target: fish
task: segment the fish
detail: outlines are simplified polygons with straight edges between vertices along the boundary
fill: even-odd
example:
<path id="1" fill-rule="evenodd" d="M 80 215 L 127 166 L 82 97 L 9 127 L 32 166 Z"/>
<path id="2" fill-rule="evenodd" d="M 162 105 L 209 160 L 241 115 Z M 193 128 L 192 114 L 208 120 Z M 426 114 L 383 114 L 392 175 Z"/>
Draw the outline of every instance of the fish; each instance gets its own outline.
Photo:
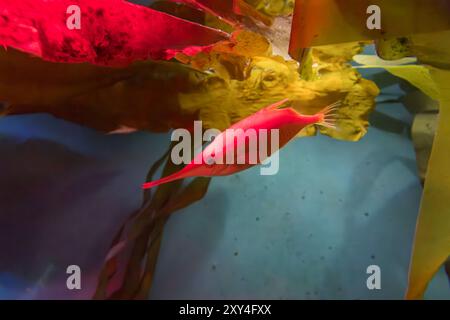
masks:
<path id="1" fill-rule="evenodd" d="M 144 183 L 141 188 L 148 189 L 166 183 L 185 178 L 202 176 L 206 177 L 230 175 L 247 169 L 255 165 L 262 163 L 291 140 L 305 127 L 313 124 L 336 129 L 336 111 L 340 105 L 340 101 L 327 106 L 314 115 L 304 115 L 291 107 L 279 108 L 289 102 L 289 99 L 284 99 L 258 111 L 251 115 L 237 122 L 221 133 L 201 152 L 194 157 L 183 169 L 168 176 L 160 179 Z M 251 145 L 249 132 L 256 132 L 258 150 L 255 150 L 255 144 Z M 268 145 L 274 147 L 273 139 L 278 139 L 275 147 L 268 151 Z M 267 141 L 260 141 L 265 136 L 260 133 L 267 133 Z M 259 152 L 261 148 L 266 148 L 265 153 Z"/>

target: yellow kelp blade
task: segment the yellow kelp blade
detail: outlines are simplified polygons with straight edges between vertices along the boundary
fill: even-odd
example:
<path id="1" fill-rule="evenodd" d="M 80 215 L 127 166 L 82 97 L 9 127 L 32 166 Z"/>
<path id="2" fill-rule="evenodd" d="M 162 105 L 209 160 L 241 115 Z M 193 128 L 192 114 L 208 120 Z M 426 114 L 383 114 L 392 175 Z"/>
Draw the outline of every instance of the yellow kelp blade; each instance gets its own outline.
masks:
<path id="1" fill-rule="evenodd" d="M 394 75 L 407 81 L 414 86 L 433 99 L 436 100 L 438 99 L 438 90 L 435 83 L 432 78 L 427 67 L 420 65 L 365 65 L 356 68 L 382 68 Z"/>
<path id="2" fill-rule="evenodd" d="M 448 17 L 450 10 L 450 2 L 437 0 L 346 0 L 296 0 L 291 34 L 290 53 L 293 58 L 299 59 L 304 49 L 315 46 L 347 42 L 385 38 L 450 29 L 450 21 Z M 377 5 L 380 10 L 381 29 L 374 29 L 370 30 L 367 26 L 367 20 L 376 12 L 367 9 L 372 5 Z"/>
<path id="3" fill-rule="evenodd" d="M 293 10 L 295 0 L 246 0 L 246 2 L 253 6 L 259 11 L 272 17 L 287 15 L 291 14 Z"/>
<path id="4" fill-rule="evenodd" d="M 385 66 L 395 66 L 413 64 L 417 63 L 417 58 L 413 57 L 404 57 L 399 59 L 391 60 L 385 60 L 381 58 L 376 55 L 370 55 L 358 54 L 353 57 L 353 61 L 354 61 L 359 64 L 363 65 L 374 66 L 384 67 Z"/>
<path id="5" fill-rule="evenodd" d="M 429 162 L 428 168 L 417 226 L 410 269 L 408 289 L 406 299 L 418 299 L 422 298 L 428 284 L 432 277 L 446 260 L 450 253 L 450 156 L 450 71 L 432 68 L 431 73 L 440 90 L 440 107 L 439 122 Z"/>

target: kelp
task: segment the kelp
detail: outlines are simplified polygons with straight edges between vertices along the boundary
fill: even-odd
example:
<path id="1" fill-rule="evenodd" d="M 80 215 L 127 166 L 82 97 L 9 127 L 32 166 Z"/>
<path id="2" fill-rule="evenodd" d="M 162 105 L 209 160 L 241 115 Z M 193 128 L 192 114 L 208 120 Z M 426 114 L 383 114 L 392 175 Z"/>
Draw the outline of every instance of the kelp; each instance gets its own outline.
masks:
<path id="1" fill-rule="evenodd" d="M 438 89 L 430 74 L 429 70 L 426 66 L 413 64 L 402 65 L 402 63 L 414 61 L 414 59 L 403 58 L 402 60 L 388 61 L 383 62 L 384 60 L 380 61 L 376 64 L 370 64 L 373 60 L 372 56 L 360 56 L 354 60 L 364 65 L 357 68 L 382 68 L 394 75 L 407 81 L 411 84 L 419 89 L 431 98 L 437 101 L 439 94 Z"/>
<path id="2" fill-rule="evenodd" d="M 388 0 L 296 0 L 295 5 L 290 52 L 294 58 L 301 58 L 304 49 L 314 46 L 365 40 L 385 39 L 427 32 L 447 30 L 450 26 L 448 16 L 450 9 L 450 2 L 437 0 L 398 0 L 394 1 Z M 366 12 L 370 5 L 378 5 L 381 10 L 381 29 L 369 29 L 366 22 L 370 15 Z"/>
<path id="3" fill-rule="evenodd" d="M 190 113 L 198 110 L 199 116 L 206 128 L 217 128 L 222 130 L 239 120 L 255 112 L 264 106 L 286 98 L 296 102 L 295 106 L 298 111 L 305 114 L 314 114 L 326 105 L 342 99 L 342 105 L 337 115 L 339 130 L 320 128 L 319 132 L 338 139 L 353 141 L 357 141 L 367 132 L 368 116 L 374 107 L 374 99 L 380 92 L 373 82 L 362 78 L 358 72 L 352 68 L 349 62 L 355 54 L 361 52 L 363 43 L 353 43 L 341 45 L 318 47 L 311 51 L 307 66 L 303 66 L 303 74 L 299 73 L 297 62 L 270 54 L 270 43 L 261 35 L 243 30 L 236 35 L 236 46 L 228 47 L 220 43 L 212 47 L 211 51 L 189 58 L 180 58 L 185 62 L 200 70 L 214 70 L 220 77 L 210 85 L 214 90 L 180 94 L 181 108 Z M 317 132 L 316 128 L 310 127 L 301 135 L 312 135 Z"/>
<path id="4" fill-rule="evenodd" d="M 379 57 L 375 55 L 371 55 L 360 54 L 353 56 L 353 61 L 361 65 L 366 65 L 375 67 L 376 66 L 380 67 L 391 66 L 399 66 L 404 65 L 413 64 L 417 63 L 417 58 L 413 57 L 409 57 L 401 56 L 400 58 L 396 59 L 392 59 L 386 60 Z"/>
<path id="5" fill-rule="evenodd" d="M 193 69 L 178 63 L 136 62 L 127 67 L 110 69 L 85 65 L 55 64 L 29 58 L 14 51 L 0 52 L 0 98 L 9 104 L 3 115 L 44 112 L 106 132 L 124 131 L 120 128 L 155 131 L 166 131 L 172 128 L 187 127 L 197 118 L 204 121 L 205 127 L 223 130 L 235 122 L 274 102 L 287 97 L 297 102 L 298 110 L 305 113 L 314 113 L 324 106 L 338 100 L 343 100 L 343 107 L 340 115 L 341 127 L 340 133 L 327 129 L 321 129 L 322 133 L 342 139 L 355 141 L 364 135 L 367 125 L 367 115 L 373 107 L 374 96 L 379 93 L 373 83 L 363 79 L 348 64 L 352 52 L 342 60 L 342 50 L 323 58 L 314 59 L 313 65 L 326 65 L 322 70 L 334 66 L 332 71 L 314 78 L 302 78 L 298 72 L 296 63 L 271 54 L 271 44 L 263 35 L 250 31 L 236 30 L 230 39 L 213 44 L 208 50 L 193 55 L 180 52 L 173 54 L 177 60 L 190 65 Z M 287 12 L 284 0 L 275 6 L 272 13 L 281 15 Z M 220 9 L 236 11 L 236 1 L 226 1 Z M 212 6 L 208 0 L 198 1 L 184 1 L 201 7 Z M 252 2 L 257 7 L 268 8 L 268 4 Z M 333 52 L 339 48 L 328 48 Z M 103 4 L 99 0 L 94 5 Z M 25 97 L 23 91 L 30 92 Z M 316 130 L 310 128 L 311 134 Z M 135 6 L 141 10 L 146 8 Z"/>
<path id="6" fill-rule="evenodd" d="M 445 265 L 445 271 L 447 275 L 447 277 L 449 280 L 450 283 L 450 257 L 449 257 L 446 262 Z"/>
<path id="7" fill-rule="evenodd" d="M 386 60 L 396 60 L 401 59 L 405 57 L 413 55 L 411 51 L 409 39 L 408 37 L 401 37 L 397 38 L 384 38 L 375 40 L 375 45 L 378 56 Z"/>
<path id="8" fill-rule="evenodd" d="M 307 87 L 322 91 L 322 95 L 330 95 L 333 100 L 342 100 L 342 105 L 338 111 L 336 123 L 338 130 L 320 127 L 319 128 L 311 127 L 301 135 L 309 135 L 313 134 L 317 131 L 325 135 L 342 140 L 353 141 L 357 141 L 365 135 L 369 124 L 368 119 L 369 115 L 375 108 L 374 98 L 379 94 L 379 89 L 374 83 L 361 77 L 361 76 L 356 70 L 352 68 L 349 62 L 353 56 L 361 52 L 365 44 L 357 42 L 334 45 L 313 47 L 309 52 L 305 63 L 302 68 L 302 76 L 307 82 Z M 314 98 L 314 102 L 300 105 L 298 110 L 308 113 L 312 113 L 317 112 L 322 99 L 319 95 Z"/>
<path id="9" fill-rule="evenodd" d="M 431 68 L 431 73 L 439 87 L 440 93 L 440 108 L 438 126 L 432 149 L 425 181 L 419 216 L 417 224 L 411 261 L 408 287 L 406 298 L 411 299 L 422 298 L 428 284 L 432 277 L 444 263 L 450 255 L 450 207 L 448 201 L 450 194 L 450 173 L 449 169 L 450 149 L 450 71 L 441 69 Z"/>
<path id="10" fill-rule="evenodd" d="M 357 43 L 312 48 L 307 63 L 300 72 L 298 63 L 273 54 L 271 42 L 262 33 L 240 29 L 242 25 L 234 24 L 235 30 L 230 39 L 214 42 L 205 50 L 187 52 L 182 50 L 168 51 L 174 59 L 166 62 L 139 61 L 136 56 L 131 57 L 128 65 L 112 68 L 90 64 L 54 63 L 33 57 L 15 50 L 0 50 L 0 98 L 6 105 L 1 115 L 45 113 L 105 132 L 123 131 L 122 128 L 155 132 L 164 132 L 174 128 L 190 128 L 194 120 L 203 120 L 204 129 L 212 128 L 223 129 L 268 105 L 285 98 L 292 100 L 296 109 L 304 114 L 311 114 L 336 101 L 343 101 L 337 116 L 340 130 L 309 128 L 301 133 L 302 137 L 320 132 L 334 138 L 352 141 L 360 140 L 367 131 L 369 113 L 373 110 L 375 97 L 380 92 L 374 83 L 363 78 L 349 63 L 354 55 L 361 52 L 363 44 Z M 146 298 L 151 285 L 164 226 L 170 214 L 201 199 L 206 193 L 210 179 L 196 178 L 186 185 L 179 181 L 160 186 L 155 194 L 145 191 L 142 206 L 125 221 L 112 243 L 100 276 L 95 298 Z M 241 1 L 240 10 L 232 14 L 254 18 L 289 14 L 289 1 L 247 1 L 249 5 L 264 16 L 250 14 Z M 181 13 L 199 25 L 208 22 L 209 16 L 218 15 L 214 10 L 197 16 L 195 11 L 178 11 L 177 7 L 163 5 L 170 14 Z M 164 162 L 163 177 L 179 169 L 168 160 L 170 150 L 150 168 L 147 180 L 151 179 Z M 96 64 L 114 64 L 115 60 L 99 61 L 86 60 Z M 214 25 L 221 25 L 214 16 Z M 198 1 L 183 1 L 190 4 Z M 223 5 L 228 8 L 230 1 Z"/>
<path id="11" fill-rule="evenodd" d="M 450 175 L 448 163 L 450 156 L 450 85 L 450 31 L 424 35 L 411 35 L 412 50 L 421 62 L 432 65 L 430 69 L 431 75 L 438 87 L 440 107 L 438 125 L 429 162 L 419 216 L 411 261 L 408 290 L 406 297 L 412 299 L 422 298 L 430 279 L 445 262 L 450 254 L 450 213 L 448 201 L 450 194 Z"/>
<path id="12" fill-rule="evenodd" d="M 441 32 L 411 35 L 404 39 L 393 39 L 389 42 L 397 44 L 390 46 L 385 45 L 382 51 L 384 57 L 394 57 L 399 58 L 409 55 L 414 55 L 424 65 L 394 66 L 383 66 L 389 71 L 398 76 L 407 80 L 433 99 L 438 99 L 440 104 L 437 128 L 425 177 L 425 181 L 411 259 L 408 286 L 406 294 L 406 299 L 418 299 L 422 298 L 431 279 L 438 270 L 446 261 L 450 254 L 450 214 L 448 200 L 450 196 L 450 173 L 448 163 L 450 156 L 450 85 L 450 30 Z M 392 47 L 392 54 L 388 49 Z M 401 48 L 402 43 L 405 47 Z"/>
<path id="13" fill-rule="evenodd" d="M 427 112 L 422 112 L 415 115 L 411 129 L 411 137 L 413 142 L 416 155 L 416 160 L 419 176 L 423 184 L 425 179 L 434 138 L 436 132 L 438 120 L 438 112 L 429 111 Z"/>
<path id="14" fill-rule="evenodd" d="M 183 186 L 183 180 L 177 181 L 160 186 L 153 195 L 149 189 L 144 191 L 141 208 L 131 215 L 120 228 L 112 243 L 99 277 L 99 281 L 93 299 L 147 299 L 151 287 L 164 228 L 166 222 L 171 214 L 188 206 L 200 200 L 205 196 L 211 179 L 200 177 Z M 161 176 L 166 176 L 178 170 L 179 166 L 173 164 L 170 159 L 172 144 L 166 153 L 152 165 L 147 176 L 148 181 L 152 179 L 158 169 L 165 163 Z"/>
<path id="15" fill-rule="evenodd" d="M 84 64 L 56 64 L 43 61 L 12 50 L 6 51 L 0 49 L 0 100 L 6 103 L 6 108 L 2 111 L 3 115 L 35 113 L 48 113 L 60 118 L 93 128 L 106 133 L 116 130 L 123 126 L 140 130 L 146 130 L 154 132 L 166 132 L 172 127 L 183 127 L 191 125 L 196 115 L 180 114 L 178 97 L 179 92 L 196 90 L 209 76 L 182 65 L 171 62 L 139 62 L 125 68 L 107 68 Z"/>
<path id="16" fill-rule="evenodd" d="M 219 44 L 208 56 L 203 53 L 190 62 L 196 69 L 175 62 L 139 62 L 125 68 L 105 68 L 86 65 L 54 64 L 31 58 L 14 51 L 0 52 L 0 99 L 8 103 L 3 115 L 43 112 L 106 132 L 111 132 L 123 127 L 159 132 L 167 131 L 171 128 L 190 127 L 195 119 L 203 120 L 204 128 L 216 128 L 222 130 L 263 107 L 287 97 L 296 102 L 296 109 L 307 114 L 315 113 L 326 105 L 342 99 L 343 105 L 340 114 L 340 130 L 320 129 L 321 133 L 340 139 L 356 141 L 364 135 L 368 125 L 367 118 L 374 105 L 374 99 L 379 91 L 372 82 L 362 78 L 348 63 L 353 53 L 361 49 L 360 45 L 353 45 L 345 58 L 337 58 L 346 50 L 336 51 L 335 55 L 325 55 L 314 60 L 317 76 L 302 79 L 298 72 L 297 63 L 267 53 L 271 45 L 260 38 L 261 45 L 249 49 L 252 37 L 248 35 L 236 38 L 237 44 L 230 49 L 226 44 Z M 202 70 L 213 68 L 213 73 Z M 259 51 L 262 56 L 252 56 Z M 334 48 L 322 48 L 331 52 Z M 310 134 L 316 132 L 314 128 L 310 129 Z"/>
<path id="17" fill-rule="evenodd" d="M 4 48 L 11 47 L 40 57 L 47 61 L 73 63 L 87 62 L 102 65 L 125 65 L 137 60 L 158 59 L 171 59 L 178 51 L 187 54 L 194 54 L 207 49 L 209 45 L 227 38 L 228 34 L 221 31 L 175 17 L 143 6 L 137 5 L 121 0 L 79 0 L 75 1 L 63 0 L 59 1 L 27 0 L 15 1 L 7 0 L 0 2 L 0 43 Z M 71 29 L 67 26 L 67 22 L 70 17 L 67 13 L 68 8 L 75 5 L 79 8 L 79 28 Z"/>
<path id="18" fill-rule="evenodd" d="M 391 66 L 382 66 L 389 71 L 398 76 L 407 80 L 433 99 L 438 99 L 440 104 L 437 128 L 427 169 L 425 175 L 425 182 L 412 253 L 408 286 L 406 298 L 411 299 L 422 299 L 429 282 L 440 267 L 447 259 L 450 254 L 450 213 L 446 200 L 450 195 L 450 184 L 448 166 L 450 143 L 450 126 L 450 103 L 449 88 L 450 74 L 448 70 L 450 66 L 449 54 L 450 48 L 448 44 L 450 37 L 449 30 L 437 33 L 412 35 L 406 38 L 390 40 L 391 46 L 384 44 L 381 51 L 385 58 L 394 57 L 399 58 L 408 55 L 417 56 L 418 61 L 427 65 Z M 403 50 L 399 44 L 404 44 Z"/>
<path id="19" fill-rule="evenodd" d="M 447 16 L 450 11 L 450 4 L 445 1 L 432 1 L 409 0 L 393 1 L 383 0 L 375 1 L 297 0 L 296 5 L 291 36 L 290 51 L 291 56 L 299 60 L 305 68 L 301 74 L 310 75 L 311 55 L 308 48 L 315 46 L 359 40 L 375 40 L 377 52 L 383 59 L 394 60 L 415 55 L 420 63 L 432 66 L 430 72 L 422 65 L 400 66 L 381 66 L 390 72 L 410 82 L 434 99 L 438 98 L 440 103 L 439 121 L 429 163 L 414 241 L 406 298 L 411 299 L 422 298 L 429 281 L 450 254 L 450 214 L 447 200 L 450 196 L 450 185 L 448 167 L 450 144 L 449 138 L 450 108 L 449 96 L 450 42 L 450 21 Z M 382 12 L 382 30 L 369 30 L 366 26 L 366 20 L 369 15 L 366 11 L 369 5 L 379 5 Z M 397 23 L 400 16 L 402 23 Z"/>

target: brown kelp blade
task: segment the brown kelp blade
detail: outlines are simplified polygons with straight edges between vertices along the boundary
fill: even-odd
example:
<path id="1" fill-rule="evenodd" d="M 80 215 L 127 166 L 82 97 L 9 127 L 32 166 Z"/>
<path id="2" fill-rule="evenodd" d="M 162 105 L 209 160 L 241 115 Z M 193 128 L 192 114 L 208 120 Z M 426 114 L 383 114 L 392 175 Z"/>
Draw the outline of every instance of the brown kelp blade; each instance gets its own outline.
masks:
<path id="1" fill-rule="evenodd" d="M 290 49 L 290 55 L 297 60 L 301 57 L 304 50 L 310 47 L 331 44 L 385 38 L 438 31 L 450 29 L 450 21 L 448 17 L 450 13 L 450 2 L 437 0 L 317 0 L 296 0 L 291 34 Z M 373 5 L 379 6 L 380 12 L 381 29 L 368 29 L 367 22 L 374 12 L 367 8 Z"/>
<path id="2" fill-rule="evenodd" d="M 120 229 L 113 242 L 100 275 L 96 292 L 94 296 L 95 299 L 144 299 L 148 297 L 154 275 L 160 245 L 165 224 L 171 213 L 186 207 L 204 197 L 209 186 L 210 178 L 196 178 L 183 188 L 181 180 L 163 185 L 157 188 L 155 193 L 151 194 L 148 190 L 144 191 L 144 200 L 140 209 L 131 215 Z M 162 175 L 167 176 L 180 169 L 179 165 L 173 165 L 169 156 L 173 143 L 168 151 L 151 167 L 147 178 L 150 180 L 166 159 Z"/>

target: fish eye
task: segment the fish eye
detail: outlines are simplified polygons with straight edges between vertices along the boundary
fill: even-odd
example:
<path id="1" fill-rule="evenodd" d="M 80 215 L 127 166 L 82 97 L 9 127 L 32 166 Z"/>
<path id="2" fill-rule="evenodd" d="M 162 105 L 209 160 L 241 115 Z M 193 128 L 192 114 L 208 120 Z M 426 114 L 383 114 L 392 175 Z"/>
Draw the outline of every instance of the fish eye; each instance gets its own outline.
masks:
<path id="1" fill-rule="evenodd" d="M 215 164 L 215 159 L 213 158 L 214 156 L 212 153 L 211 156 L 210 156 L 205 159 L 205 163 L 208 165 L 212 165 Z"/>

